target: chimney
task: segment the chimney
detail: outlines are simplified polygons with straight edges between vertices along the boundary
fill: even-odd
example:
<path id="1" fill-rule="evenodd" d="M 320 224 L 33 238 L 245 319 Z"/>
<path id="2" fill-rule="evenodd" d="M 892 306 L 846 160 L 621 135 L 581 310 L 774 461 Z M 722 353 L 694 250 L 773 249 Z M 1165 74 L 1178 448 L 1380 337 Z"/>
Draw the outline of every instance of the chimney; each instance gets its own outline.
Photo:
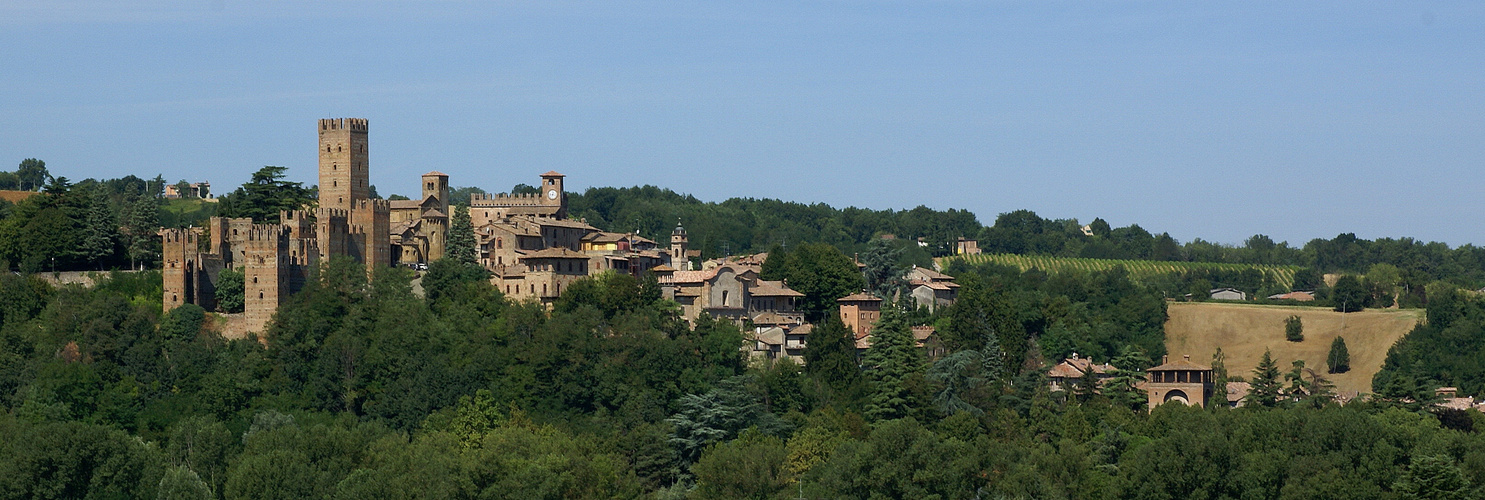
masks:
<path id="1" fill-rule="evenodd" d="M 1168 355 L 1163 355 L 1162 358 L 1162 364 L 1167 364 L 1168 362 Z"/>
<path id="2" fill-rule="evenodd" d="M 1184 355 L 1183 357 L 1186 362 L 1189 362 L 1190 360 L 1190 355 L 1188 354 L 1189 355 Z"/>

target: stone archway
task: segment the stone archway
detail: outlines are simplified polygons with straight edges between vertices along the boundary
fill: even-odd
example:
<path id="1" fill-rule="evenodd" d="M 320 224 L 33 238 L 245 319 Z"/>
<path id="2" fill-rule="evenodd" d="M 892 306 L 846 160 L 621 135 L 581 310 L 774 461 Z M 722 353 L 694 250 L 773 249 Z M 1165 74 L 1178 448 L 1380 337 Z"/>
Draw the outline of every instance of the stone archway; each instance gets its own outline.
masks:
<path id="1" fill-rule="evenodd" d="M 1164 402 L 1178 402 L 1184 405 L 1190 405 L 1189 397 L 1187 395 L 1184 391 L 1177 389 L 1167 392 L 1164 398 Z"/>

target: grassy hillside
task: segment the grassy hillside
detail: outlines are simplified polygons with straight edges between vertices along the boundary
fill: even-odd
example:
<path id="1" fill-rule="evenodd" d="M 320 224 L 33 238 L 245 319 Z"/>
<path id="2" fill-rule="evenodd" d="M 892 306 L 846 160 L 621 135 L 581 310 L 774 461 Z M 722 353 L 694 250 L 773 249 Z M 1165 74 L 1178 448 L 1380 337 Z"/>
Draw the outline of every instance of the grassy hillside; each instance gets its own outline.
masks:
<path id="1" fill-rule="evenodd" d="M 1129 271 L 1132 278 L 1139 280 L 1153 276 L 1198 269 L 1232 271 L 1255 269 L 1272 278 L 1275 282 L 1287 287 L 1292 283 L 1297 266 L 1276 266 L 1245 264 L 1140 260 L 1124 260 L 1058 257 L 1038 255 L 991 254 L 946 257 L 939 260 L 946 268 L 953 259 L 961 259 L 971 264 L 980 264 L 988 262 L 1016 267 L 1023 271 L 1034 268 L 1049 272 L 1076 270 L 1086 272 L 1107 270 L 1121 264 Z"/>
<path id="2" fill-rule="evenodd" d="M 1327 308 L 1223 303 L 1171 303 L 1165 328 L 1167 349 L 1172 357 L 1189 354 L 1194 362 L 1209 364 L 1213 353 L 1219 345 L 1226 355 L 1226 365 L 1230 374 L 1250 377 L 1266 348 L 1271 349 L 1282 371 L 1286 372 L 1294 359 L 1304 359 L 1307 365 L 1323 373 L 1330 345 L 1337 335 L 1344 337 L 1349 350 L 1352 369 L 1348 373 L 1328 375 L 1340 391 L 1371 392 L 1371 378 L 1380 370 L 1388 349 L 1423 318 L 1423 310 L 1368 310 L 1344 315 L 1334 312 Z M 1284 337 L 1284 319 L 1290 315 L 1299 315 L 1303 320 L 1305 340 L 1299 343 L 1287 342 Z"/>

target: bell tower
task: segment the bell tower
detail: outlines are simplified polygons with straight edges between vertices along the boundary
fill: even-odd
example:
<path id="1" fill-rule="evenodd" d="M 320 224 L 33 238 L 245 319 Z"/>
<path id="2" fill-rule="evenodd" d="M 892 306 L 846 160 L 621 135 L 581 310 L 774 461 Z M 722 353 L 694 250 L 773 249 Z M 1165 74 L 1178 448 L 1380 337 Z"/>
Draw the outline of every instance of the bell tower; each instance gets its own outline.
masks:
<path id="1" fill-rule="evenodd" d="M 367 146 L 367 120 L 360 118 L 319 119 L 319 155 L 319 208 L 331 208 L 349 211 L 357 200 L 368 199 L 370 191 Z"/>
<path id="2" fill-rule="evenodd" d="M 449 190 L 448 175 L 442 173 L 437 171 L 433 171 L 422 175 L 422 200 L 426 200 L 430 196 L 435 197 L 438 201 L 437 209 L 447 215 L 449 214 L 448 208 L 452 202 L 449 199 Z"/>
<path id="3" fill-rule="evenodd" d="M 566 198 L 563 188 L 563 180 L 565 175 L 554 171 L 550 171 L 541 175 L 541 184 L 539 187 L 541 199 L 541 204 L 549 206 L 558 205 L 565 205 Z"/>
<path id="4" fill-rule="evenodd" d="M 686 231 L 678 219 L 677 225 L 673 231 L 671 237 L 671 242 L 670 253 L 672 266 L 679 270 L 689 270 L 690 263 L 685 254 L 688 246 L 688 239 Z"/>

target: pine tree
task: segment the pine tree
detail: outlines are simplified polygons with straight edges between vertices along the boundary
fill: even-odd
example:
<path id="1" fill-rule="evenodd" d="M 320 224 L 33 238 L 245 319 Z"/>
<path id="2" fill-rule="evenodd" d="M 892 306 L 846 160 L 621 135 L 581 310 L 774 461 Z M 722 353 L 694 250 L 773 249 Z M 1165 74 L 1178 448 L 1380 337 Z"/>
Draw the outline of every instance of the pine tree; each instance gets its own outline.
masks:
<path id="1" fill-rule="evenodd" d="M 923 362 L 906 322 L 894 308 L 885 309 L 878 324 L 872 331 L 872 345 L 867 352 L 864 365 L 868 379 L 872 384 L 872 392 L 865 411 L 867 417 L 877 421 L 908 417 L 913 406 L 911 393 L 908 386 L 909 378 L 923 371 Z"/>
<path id="2" fill-rule="evenodd" d="M 1303 326 L 1301 318 L 1296 315 L 1292 315 L 1285 319 L 1285 332 L 1286 340 L 1293 342 L 1301 342 L 1304 340 L 1303 331 Z"/>
<path id="3" fill-rule="evenodd" d="M 1253 371 L 1254 377 L 1251 383 L 1251 388 L 1247 398 L 1248 405 L 1268 407 L 1274 407 L 1277 403 L 1280 384 L 1278 379 L 1280 374 L 1276 364 L 1271 355 L 1270 351 L 1266 350 L 1259 364 Z"/>
<path id="4" fill-rule="evenodd" d="M 114 255 L 116 246 L 117 223 L 110 206 L 108 195 L 103 186 L 99 185 L 94 188 L 88 207 L 80 252 L 83 260 L 88 262 L 95 263 L 101 271 L 105 262 Z"/>
<path id="5" fill-rule="evenodd" d="M 902 281 L 903 271 L 897 262 L 902 253 L 902 248 L 894 248 L 889 240 L 878 238 L 870 242 L 865 252 L 861 256 L 861 262 L 865 265 L 864 274 L 867 288 L 878 296 L 889 300 L 893 300 L 903 285 Z"/>
<path id="6" fill-rule="evenodd" d="M 854 338 L 839 318 L 838 311 L 826 315 L 818 327 L 809 334 L 803 354 L 806 372 L 816 377 L 838 393 L 848 398 L 854 397 L 860 391 L 863 381 L 857 358 L 854 342 Z"/>
<path id="7" fill-rule="evenodd" d="M 128 205 L 124 223 L 125 237 L 127 241 L 127 252 L 131 260 L 131 267 L 138 269 L 140 261 L 152 261 L 160 255 L 159 244 L 157 237 L 157 232 L 160 228 L 158 198 L 148 193 L 136 196 Z"/>
<path id="8" fill-rule="evenodd" d="M 1145 408 L 1148 404 L 1148 396 L 1136 386 L 1146 380 L 1146 369 L 1151 366 L 1151 361 L 1144 351 L 1134 346 L 1126 345 L 1118 356 L 1109 363 L 1114 367 L 1114 373 L 1105 385 L 1106 393 L 1114 403 L 1131 409 Z"/>
<path id="9" fill-rule="evenodd" d="M 446 257 L 458 262 L 469 264 L 476 264 L 475 240 L 471 218 L 468 211 L 468 207 L 463 205 L 456 205 L 454 208 L 449 231 L 447 236 Z"/>
<path id="10" fill-rule="evenodd" d="M 1332 374 L 1339 373 L 1344 373 L 1350 370 L 1349 361 L 1349 353 L 1345 342 L 1343 338 L 1338 336 L 1334 339 L 1327 358 L 1327 372 Z"/>

